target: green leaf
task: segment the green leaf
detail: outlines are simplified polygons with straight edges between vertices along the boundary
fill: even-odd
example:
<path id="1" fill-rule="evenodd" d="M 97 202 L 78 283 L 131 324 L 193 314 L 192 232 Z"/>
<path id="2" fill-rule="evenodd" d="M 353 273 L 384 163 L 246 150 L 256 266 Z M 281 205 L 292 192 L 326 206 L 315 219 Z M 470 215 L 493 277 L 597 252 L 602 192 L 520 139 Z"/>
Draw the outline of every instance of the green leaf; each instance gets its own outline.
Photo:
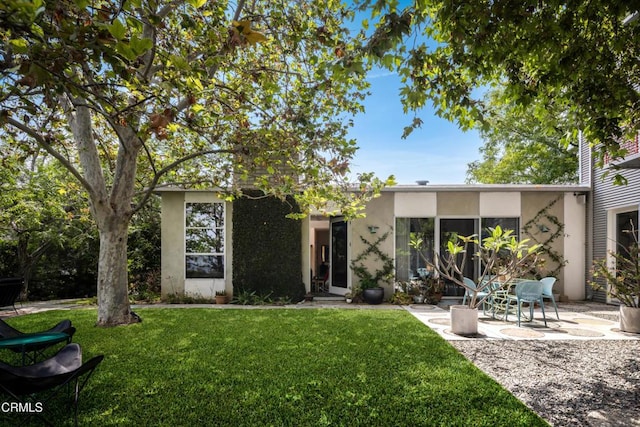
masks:
<path id="1" fill-rule="evenodd" d="M 131 61 L 135 60 L 138 56 L 131 48 L 129 44 L 122 42 L 118 42 L 115 47 L 116 52 L 123 56 L 127 59 Z"/>
<path id="2" fill-rule="evenodd" d="M 188 0 L 189 4 L 196 8 L 200 8 L 205 5 L 207 0 Z"/>
<path id="3" fill-rule="evenodd" d="M 117 40 L 121 40 L 125 37 L 127 30 L 126 28 L 121 21 L 117 20 L 115 20 L 111 25 L 107 26 L 109 33 Z"/>
<path id="4" fill-rule="evenodd" d="M 188 61 L 184 57 L 176 55 L 171 55 L 169 58 L 171 63 L 177 68 L 180 70 L 189 70 L 190 68 Z"/>
<path id="5" fill-rule="evenodd" d="M 137 36 L 132 36 L 130 43 L 131 48 L 136 55 L 140 56 L 147 52 L 152 47 L 153 43 L 151 39 L 145 38 L 140 38 Z"/>
<path id="6" fill-rule="evenodd" d="M 28 49 L 29 45 L 28 41 L 22 38 L 18 39 L 13 39 L 9 41 L 9 42 L 13 48 L 15 53 L 24 53 L 28 52 Z"/>

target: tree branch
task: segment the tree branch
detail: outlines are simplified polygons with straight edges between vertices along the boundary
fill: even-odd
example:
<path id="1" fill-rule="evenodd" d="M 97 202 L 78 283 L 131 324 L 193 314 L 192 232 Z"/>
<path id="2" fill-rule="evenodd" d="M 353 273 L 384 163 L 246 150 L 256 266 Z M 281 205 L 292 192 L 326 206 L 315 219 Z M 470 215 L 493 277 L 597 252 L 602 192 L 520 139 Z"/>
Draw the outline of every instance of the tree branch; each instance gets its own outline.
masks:
<path id="1" fill-rule="evenodd" d="M 242 150 L 236 149 L 218 149 L 216 150 L 205 150 L 193 153 L 189 155 L 176 160 L 163 168 L 155 174 L 153 180 L 144 192 L 144 195 L 142 199 L 134 208 L 132 212 L 134 214 L 140 210 L 146 203 L 155 189 L 160 179 L 169 172 L 181 164 L 198 157 L 210 154 L 237 154 Z"/>
<path id="2" fill-rule="evenodd" d="M 92 187 L 84 178 L 81 173 L 77 170 L 69 160 L 56 150 L 38 133 L 24 124 L 8 116 L 5 120 L 7 124 L 11 125 L 23 132 L 35 140 L 38 145 L 55 158 L 76 178 L 87 191 L 92 192 Z"/>

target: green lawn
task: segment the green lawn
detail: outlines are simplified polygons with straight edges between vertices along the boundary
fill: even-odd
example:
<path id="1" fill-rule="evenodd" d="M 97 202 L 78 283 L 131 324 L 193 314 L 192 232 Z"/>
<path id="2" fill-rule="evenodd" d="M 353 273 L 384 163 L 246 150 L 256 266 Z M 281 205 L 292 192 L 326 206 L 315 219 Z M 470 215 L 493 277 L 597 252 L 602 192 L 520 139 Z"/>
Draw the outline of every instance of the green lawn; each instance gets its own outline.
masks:
<path id="1" fill-rule="evenodd" d="M 70 318 L 78 330 L 73 340 L 82 346 L 85 360 L 97 354 L 106 355 L 80 398 L 79 425 L 250 426 L 317 426 L 321 425 L 372 426 L 538 426 L 546 423 L 468 361 L 436 334 L 406 312 L 397 310 L 265 309 L 248 310 L 236 309 L 146 308 L 137 311 L 143 319 L 142 324 L 106 329 L 95 327 L 96 311 L 92 309 L 49 312 L 9 319 L 8 323 L 24 330 L 37 330 L 47 327 L 64 318 Z M 9 355 L 3 350 L 0 359 Z"/>

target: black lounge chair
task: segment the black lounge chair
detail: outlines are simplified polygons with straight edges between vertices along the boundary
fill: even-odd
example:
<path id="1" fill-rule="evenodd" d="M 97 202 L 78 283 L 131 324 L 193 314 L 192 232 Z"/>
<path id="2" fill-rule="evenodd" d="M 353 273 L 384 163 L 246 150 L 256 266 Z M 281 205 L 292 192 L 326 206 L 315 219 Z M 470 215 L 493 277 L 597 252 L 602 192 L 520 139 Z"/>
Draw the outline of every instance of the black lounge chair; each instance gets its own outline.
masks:
<path id="1" fill-rule="evenodd" d="M 35 362 L 38 354 L 42 355 L 43 350 L 60 342 L 60 340 L 41 343 L 36 343 L 28 344 L 22 347 L 10 348 L 16 353 L 33 353 L 33 355 L 30 359 Z M 70 320 L 66 319 L 61 321 L 51 328 L 44 331 L 38 331 L 37 333 L 61 332 L 68 335 L 66 342 L 67 344 L 71 342 L 76 329 L 72 324 Z M 17 330 L 1 319 L 0 320 L 0 339 L 15 338 L 31 334 Z"/>
<path id="2" fill-rule="evenodd" d="M 45 411 L 51 407 L 50 402 L 65 391 L 70 395 L 73 389 L 74 395 L 71 403 L 74 408 L 74 420 L 77 427 L 78 402 L 80 393 L 88 381 L 96 367 L 104 359 L 103 355 L 95 356 L 83 364 L 81 349 L 77 343 L 71 343 L 62 348 L 57 354 L 48 359 L 32 365 L 20 367 L 16 367 L 0 362 L 0 392 L 5 394 L 16 403 L 24 408 L 34 409 L 25 413 L 10 414 L 15 417 L 25 417 L 19 421 L 24 424 L 33 416 L 37 417 L 48 425 L 55 425 L 44 417 Z"/>
<path id="3" fill-rule="evenodd" d="M 20 294 L 22 290 L 23 284 L 23 278 L 13 277 L 15 278 L 0 278 L 0 308 L 3 307 L 12 306 L 17 315 L 18 314 L 15 303 Z"/>
<path id="4" fill-rule="evenodd" d="M 26 333 L 16 329 L 9 325 L 4 320 L 0 319 L 0 339 L 5 338 L 14 338 L 26 334 Z M 43 332 L 62 332 L 67 333 L 70 337 L 74 334 L 76 329 L 73 327 L 71 321 L 67 319 L 61 321 L 51 328 L 44 331 L 37 331 L 38 333 Z"/>

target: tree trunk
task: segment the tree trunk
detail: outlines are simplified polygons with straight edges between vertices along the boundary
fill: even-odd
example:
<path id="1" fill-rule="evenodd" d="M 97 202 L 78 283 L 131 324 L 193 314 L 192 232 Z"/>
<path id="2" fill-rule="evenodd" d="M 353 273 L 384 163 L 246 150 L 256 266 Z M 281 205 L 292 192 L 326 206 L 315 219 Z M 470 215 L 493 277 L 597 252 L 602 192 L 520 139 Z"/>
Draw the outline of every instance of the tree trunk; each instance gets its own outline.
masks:
<path id="1" fill-rule="evenodd" d="M 94 132 L 91 111 L 83 99 L 77 98 L 68 109 L 68 116 L 78 150 L 80 163 L 83 169 L 83 177 L 78 178 L 89 193 L 91 211 L 99 230 L 100 238 L 100 247 L 97 290 L 98 302 L 98 316 L 97 325 L 102 326 L 111 326 L 136 322 L 141 319 L 131 313 L 128 297 L 128 275 L 127 248 L 128 228 L 132 213 L 131 204 L 133 198 L 137 165 L 137 156 L 142 146 L 136 130 L 112 122 L 111 126 L 120 143 L 117 156 L 115 169 L 110 187 L 104 177 L 98 148 L 94 138 Z"/>
<path id="2" fill-rule="evenodd" d="M 105 226 L 100 228 L 100 252 L 99 256 L 97 292 L 98 302 L 98 318 L 97 325 L 102 326 L 112 326 L 122 324 L 127 324 L 137 321 L 131 314 L 128 296 L 128 269 L 127 258 L 128 218 L 123 218 L 113 215 Z"/>

